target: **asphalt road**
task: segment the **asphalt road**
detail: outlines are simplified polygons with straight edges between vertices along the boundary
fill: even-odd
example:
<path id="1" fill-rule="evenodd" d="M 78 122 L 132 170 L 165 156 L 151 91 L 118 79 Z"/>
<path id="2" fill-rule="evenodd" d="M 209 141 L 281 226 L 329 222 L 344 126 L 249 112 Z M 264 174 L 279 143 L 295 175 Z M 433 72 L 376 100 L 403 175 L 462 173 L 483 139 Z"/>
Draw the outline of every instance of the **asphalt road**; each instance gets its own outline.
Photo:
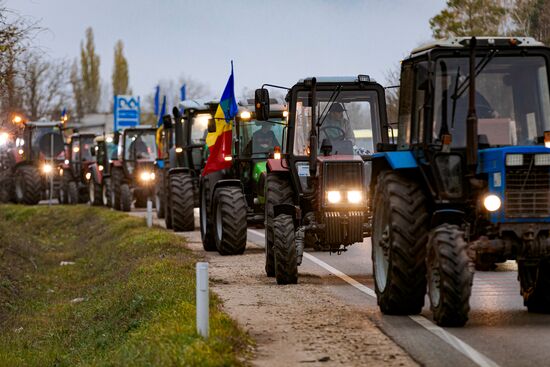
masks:
<path id="1" fill-rule="evenodd" d="M 515 263 L 509 262 L 500 265 L 496 271 L 488 272 L 476 272 L 471 300 L 470 320 L 464 328 L 439 328 L 432 322 L 428 298 L 422 316 L 386 316 L 380 313 L 375 299 L 369 238 L 362 243 L 351 246 L 348 251 L 340 255 L 309 251 L 305 254 L 303 263 L 298 272 L 314 274 L 323 279 L 319 287 L 324 287 L 341 300 L 349 304 L 366 308 L 369 315 L 382 330 L 423 366 L 541 366 L 550 365 L 550 315 L 528 314 L 520 296 Z M 249 228 L 248 233 L 249 246 L 264 248 L 264 231 L 260 228 Z M 183 233 L 196 241 L 200 236 L 198 231 Z M 309 277 L 304 277 L 298 282 L 307 282 Z"/>

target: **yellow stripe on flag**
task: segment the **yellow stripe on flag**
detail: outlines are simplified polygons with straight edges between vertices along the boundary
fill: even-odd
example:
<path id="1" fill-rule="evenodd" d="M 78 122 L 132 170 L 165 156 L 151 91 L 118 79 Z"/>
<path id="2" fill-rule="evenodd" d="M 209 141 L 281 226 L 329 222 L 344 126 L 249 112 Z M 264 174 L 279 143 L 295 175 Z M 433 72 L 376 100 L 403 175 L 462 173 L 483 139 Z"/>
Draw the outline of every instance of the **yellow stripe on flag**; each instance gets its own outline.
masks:
<path id="1" fill-rule="evenodd" d="M 226 122 L 225 117 L 223 110 L 219 104 L 214 117 L 216 125 L 216 132 L 208 133 L 206 139 L 206 143 L 209 148 L 215 144 L 218 137 L 226 131 L 230 131 L 232 128 L 232 120 L 228 123 Z"/>

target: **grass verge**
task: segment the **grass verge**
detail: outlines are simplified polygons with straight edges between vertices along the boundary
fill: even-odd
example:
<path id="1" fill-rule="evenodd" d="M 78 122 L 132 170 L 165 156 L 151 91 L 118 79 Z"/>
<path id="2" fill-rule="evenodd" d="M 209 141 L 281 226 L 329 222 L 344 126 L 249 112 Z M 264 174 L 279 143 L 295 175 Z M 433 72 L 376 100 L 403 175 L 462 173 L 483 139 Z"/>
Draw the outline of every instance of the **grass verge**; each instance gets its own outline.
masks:
<path id="1" fill-rule="evenodd" d="M 245 365 L 251 341 L 220 308 L 220 300 L 211 296 L 210 325 L 210 338 L 205 340 L 196 333 L 195 312 L 195 262 L 199 259 L 184 247 L 183 238 L 159 228 L 146 229 L 143 220 L 108 210 L 83 206 L 29 207 L 2 205 L 0 211 L 0 365 L 59 366 L 89 365 L 138 366 L 222 366 Z M 75 264 L 61 265 L 61 261 Z"/>

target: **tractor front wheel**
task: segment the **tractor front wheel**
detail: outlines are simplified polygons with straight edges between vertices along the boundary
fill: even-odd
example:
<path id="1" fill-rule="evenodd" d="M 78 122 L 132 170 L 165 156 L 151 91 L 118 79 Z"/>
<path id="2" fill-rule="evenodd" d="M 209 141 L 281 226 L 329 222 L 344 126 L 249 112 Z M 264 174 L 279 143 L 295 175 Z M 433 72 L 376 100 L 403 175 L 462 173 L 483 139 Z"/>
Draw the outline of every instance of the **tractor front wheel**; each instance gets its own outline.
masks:
<path id="1" fill-rule="evenodd" d="M 266 197 L 265 202 L 265 270 L 268 277 L 272 277 L 275 276 L 275 261 L 273 251 L 274 242 L 273 238 L 274 218 L 274 205 L 283 204 L 292 204 L 293 191 L 289 180 L 284 176 L 272 173 L 268 173 L 266 181 L 266 188 L 265 193 Z"/>
<path id="2" fill-rule="evenodd" d="M 92 177 L 89 181 L 88 193 L 89 197 L 89 201 L 92 206 L 99 206 L 103 205 L 103 193 L 102 186 L 96 183 Z"/>
<path id="3" fill-rule="evenodd" d="M 424 193 L 415 181 L 392 171 L 386 171 L 379 176 L 374 195 L 374 203 L 372 249 L 373 272 L 378 304 L 382 312 L 388 314 L 418 314 L 422 310 L 426 288 L 426 251 L 428 238 L 426 200 Z"/>
<path id="4" fill-rule="evenodd" d="M 79 193 L 77 183 L 74 181 L 69 181 L 67 185 L 67 192 L 68 204 L 74 205 L 78 204 L 79 200 Z"/>
<path id="5" fill-rule="evenodd" d="M 121 192 L 120 190 L 123 173 L 121 169 L 117 168 L 112 170 L 111 193 L 111 200 L 112 208 L 116 210 L 121 210 Z"/>
<path id="6" fill-rule="evenodd" d="M 120 192 L 121 210 L 125 212 L 129 212 L 131 210 L 132 200 L 132 193 L 128 184 L 121 184 L 120 187 Z"/>
<path id="7" fill-rule="evenodd" d="M 200 227 L 201 237 L 203 245 L 203 249 L 206 251 L 216 251 L 216 242 L 214 236 L 214 232 L 212 220 L 209 208 L 210 207 L 208 198 L 209 192 L 209 179 L 205 177 L 201 180 L 199 193 L 200 201 L 200 208 L 199 212 L 200 216 Z"/>
<path id="8" fill-rule="evenodd" d="M 434 319 L 439 326 L 456 327 L 464 326 L 468 319 L 468 313 L 470 309 L 469 302 L 473 279 L 474 265 L 468 255 L 467 250 L 468 245 L 464 239 L 464 233 L 455 225 L 443 224 L 434 229 L 431 234 L 428 247 L 427 268 L 428 292 Z"/>
<path id="9" fill-rule="evenodd" d="M 238 255 L 244 253 L 246 247 L 247 233 L 247 207 L 245 198 L 242 190 L 238 187 L 223 187 L 216 189 L 214 195 L 214 209 L 213 213 L 215 216 L 215 227 L 214 225 L 216 248 L 221 255 Z"/>
<path id="10" fill-rule="evenodd" d="M 102 189 L 102 201 L 103 205 L 107 207 L 111 207 L 112 205 L 112 199 L 111 190 L 112 192 L 111 183 L 111 179 L 109 178 L 103 178 L 103 183 L 101 187 Z"/>
<path id="11" fill-rule="evenodd" d="M 40 201 L 42 190 L 42 180 L 37 168 L 33 166 L 19 166 L 15 173 L 15 195 L 17 203 L 29 205 L 35 205 Z"/>
<path id="12" fill-rule="evenodd" d="M 170 187 L 172 203 L 171 204 L 172 222 L 174 231 L 194 231 L 194 210 L 193 183 L 190 175 L 186 173 L 176 173 L 169 176 L 170 182 Z"/>
<path id="13" fill-rule="evenodd" d="M 529 312 L 550 314 L 550 262 L 547 260 L 542 260 L 537 264 L 528 264 L 524 261 L 518 261 L 518 274 L 520 279 L 521 289 L 521 293 L 524 299 L 524 304 L 527 308 Z"/>
<path id="14" fill-rule="evenodd" d="M 296 284 L 298 278 L 297 259 L 297 255 L 295 239 L 295 232 L 293 218 L 289 215 L 285 214 L 281 214 L 274 218 L 273 225 L 274 244 L 273 248 L 274 258 L 275 277 L 278 285 L 292 284 Z"/>

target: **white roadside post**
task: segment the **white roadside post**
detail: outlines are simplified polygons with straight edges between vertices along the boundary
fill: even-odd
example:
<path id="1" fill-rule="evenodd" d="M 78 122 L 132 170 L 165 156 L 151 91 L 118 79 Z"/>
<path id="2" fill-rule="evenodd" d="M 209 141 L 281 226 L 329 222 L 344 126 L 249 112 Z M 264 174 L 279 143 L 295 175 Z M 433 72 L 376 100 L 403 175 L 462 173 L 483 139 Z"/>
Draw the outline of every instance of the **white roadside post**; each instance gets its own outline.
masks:
<path id="1" fill-rule="evenodd" d="M 209 330 L 209 293 L 208 262 L 198 262 L 196 265 L 196 313 L 197 330 L 199 334 L 205 338 L 208 338 Z"/>
<path id="2" fill-rule="evenodd" d="M 146 217 L 147 227 L 152 227 L 153 218 L 152 217 L 152 201 L 150 197 L 148 197 L 146 205 L 147 210 Z"/>

